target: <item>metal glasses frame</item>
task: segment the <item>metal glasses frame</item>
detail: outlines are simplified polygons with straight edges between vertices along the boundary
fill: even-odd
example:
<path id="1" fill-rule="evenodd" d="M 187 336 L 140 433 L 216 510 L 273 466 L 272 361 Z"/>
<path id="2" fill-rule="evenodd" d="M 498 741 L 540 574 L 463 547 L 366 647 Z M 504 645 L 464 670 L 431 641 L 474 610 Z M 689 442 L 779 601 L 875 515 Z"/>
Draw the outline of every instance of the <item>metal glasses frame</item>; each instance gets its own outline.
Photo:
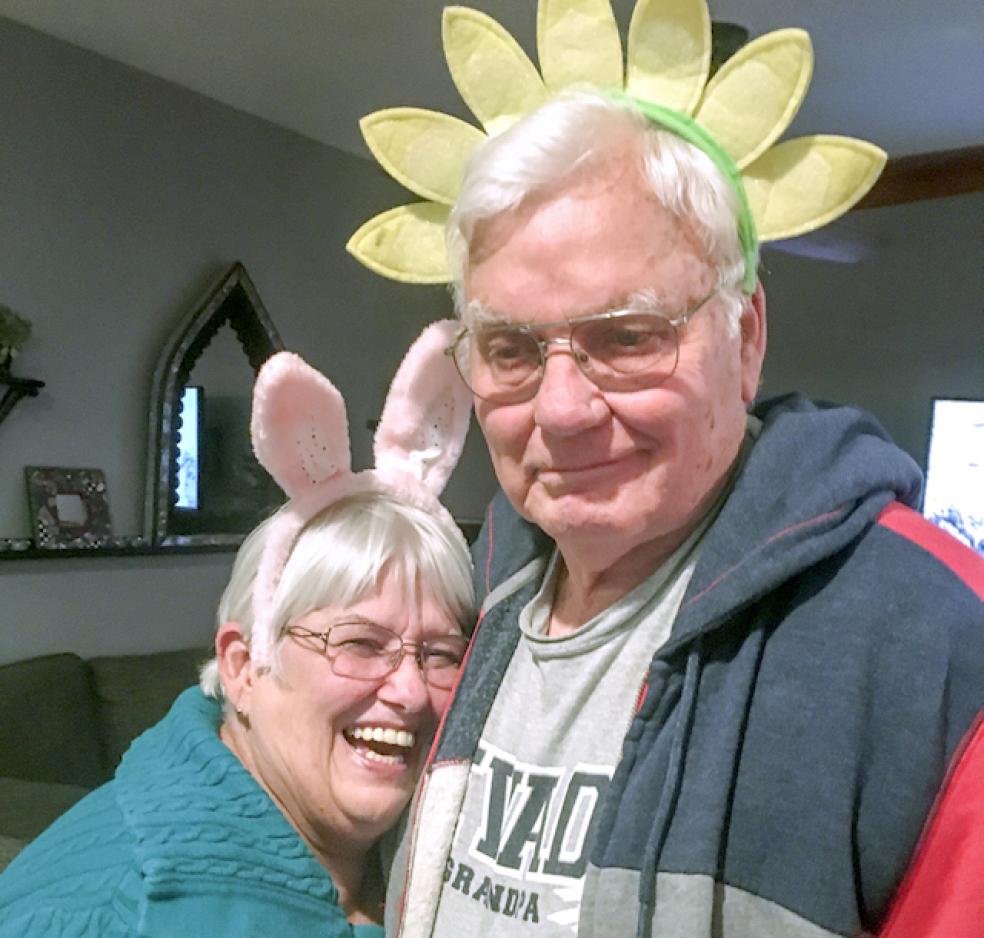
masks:
<path id="1" fill-rule="evenodd" d="M 290 626 L 284 631 L 289 635 L 301 638 L 315 638 L 323 644 L 320 653 L 328 660 L 333 672 L 341 676 L 356 680 L 381 681 L 398 670 L 408 652 L 412 654 L 419 670 L 426 683 L 442 688 L 430 679 L 430 670 L 424 663 L 429 644 L 427 640 L 417 641 L 404 640 L 400 635 L 377 623 L 356 620 L 336 622 L 323 631 L 315 631 L 299 626 Z M 341 651 L 337 646 L 330 646 L 329 641 L 331 632 L 340 626 L 366 626 L 380 630 L 400 643 L 398 650 L 395 645 L 392 654 L 378 656 L 379 660 L 385 661 L 389 668 L 379 675 L 368 677 L 340 673 L 336 668 L 335 663 Z M 443 637 L 453 639 L 460 638 L 462 656 L 467 648 L 468 640 L 463 636 L 448 635 Z M 330 647 L 337 652 L 333 655 L 328 652 Z M 448 684 L 446 689 L 450 688 L 454 683 Z"/>
<path id="2" fill-rule="evenodd" d="M 673 367 L 656 382 L 643 385 L 637 389 L 657 387 L 671 377 L 676 369 L 679 357 L 679 328 L 683 326 L 722 289 L 719 285 L 679 316 L 670 318 L 657 311 L 629 309 L 611 310 L 588 315 L 580 318 L 559 320 L 545 323 L 527 323 L 491 322 L 478 327 L 464 327 L 443 352 L 451 358 L 463 382 L 478 398 L 503 403 L 524 403 L 534 398 L 542 383 L 550 346 L 561 346 L 560 351 L 571 356 L 584 376 L 601 390 L 615 390 L 602 384 L 584 367 L 591 358 L 574 344 L 574 336 L 578 327 L 595 322 L 611 321 L 632 316 L 647 316 L 660 319 L 672 328 L 674 340 Z M 459 359 L 458 352 L 460 346 L 483 331 L 496 329 L 514 330 L 528 337 L 538 346 L 539 362 L 536 381 L 518 389 L 518 394 L 486 397 L 474 389 L 465 374 L 465 369 Z M 543 338 L 542 331 L 565 327 L 569 330 L 565 336 Z"/>

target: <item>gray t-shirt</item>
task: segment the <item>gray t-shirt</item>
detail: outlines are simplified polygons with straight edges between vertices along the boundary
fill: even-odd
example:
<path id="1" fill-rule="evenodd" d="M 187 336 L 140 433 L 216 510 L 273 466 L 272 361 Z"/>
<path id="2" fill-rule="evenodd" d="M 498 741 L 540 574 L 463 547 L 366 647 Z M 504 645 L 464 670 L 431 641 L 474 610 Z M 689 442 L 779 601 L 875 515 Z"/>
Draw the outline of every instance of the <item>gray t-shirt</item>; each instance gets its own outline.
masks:
<path id="1" fill-rule="evenodd" d="M 667 638 L 696 563 L 699 541 L 711 517 L 650 577 L 605 611 L 567 636 L 548 638 L 545 633 L 561 561 L 555 551 L 540 589 L 520 615 L 521 637 L 489 716 L 473 764 L 444 879 L 434 934 L 453 938 L 508 935 L 569 936 L 576 932 L 593 815 L 611 778 L 652 657 Z"/>

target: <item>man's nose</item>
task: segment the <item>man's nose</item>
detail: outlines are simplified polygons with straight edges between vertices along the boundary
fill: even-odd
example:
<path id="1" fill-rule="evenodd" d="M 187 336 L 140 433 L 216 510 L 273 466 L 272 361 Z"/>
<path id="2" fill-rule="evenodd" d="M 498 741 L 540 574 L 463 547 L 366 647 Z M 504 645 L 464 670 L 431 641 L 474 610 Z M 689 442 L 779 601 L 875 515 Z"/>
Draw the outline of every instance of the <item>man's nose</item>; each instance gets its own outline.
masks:
<path id="1" fill-rule="evenodd" d="M 582 371 L 568 342 L 555 340 L 546 349 L 541 382 L 534 399 L 534 416 L 538 425 L 545 431 L 559 435 L 574 435 L 602 423 L 607 418 L 608 408 L 600 391 Z"/>

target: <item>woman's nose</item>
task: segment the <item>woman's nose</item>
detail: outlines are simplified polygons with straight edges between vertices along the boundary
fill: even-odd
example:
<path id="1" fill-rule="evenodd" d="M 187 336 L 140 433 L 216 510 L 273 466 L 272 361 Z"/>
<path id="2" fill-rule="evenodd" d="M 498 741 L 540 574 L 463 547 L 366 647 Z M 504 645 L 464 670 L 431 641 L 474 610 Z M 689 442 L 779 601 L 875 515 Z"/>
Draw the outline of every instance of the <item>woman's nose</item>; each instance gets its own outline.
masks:
<path id="1" fill-rule="evenodd" d="M 415 712 L 424 709 L 429 703 L 428 687 L 418 660 L 416 649 L 405 649 L 398 667 L 388 675 L 379 691 L 379 697 L 408 711 Z"/>

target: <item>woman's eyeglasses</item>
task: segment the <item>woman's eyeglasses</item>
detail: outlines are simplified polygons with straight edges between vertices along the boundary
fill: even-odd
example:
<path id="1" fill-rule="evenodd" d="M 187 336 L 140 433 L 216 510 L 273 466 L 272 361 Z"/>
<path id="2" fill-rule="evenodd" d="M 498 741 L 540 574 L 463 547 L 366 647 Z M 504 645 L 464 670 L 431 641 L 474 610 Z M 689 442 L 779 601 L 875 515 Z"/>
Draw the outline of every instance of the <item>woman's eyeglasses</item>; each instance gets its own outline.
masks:
<path id="1" fill-rule="evenodd" d="M 426 683 L 440 689 L 450 689 L 457 677 L 468 643 L 463 635 L 440 636 L 417 642 L 403 640 L 401 636 L 378 624 L 362 621 L 337 623 L 320 633 L 298 626 L 289 626 L 286 633 L 298 638 L 317 640 L 334 673 L 340 676 L 364 680 L 381 680 L 398 669 L 406 653 L 412 654 Z"/>

